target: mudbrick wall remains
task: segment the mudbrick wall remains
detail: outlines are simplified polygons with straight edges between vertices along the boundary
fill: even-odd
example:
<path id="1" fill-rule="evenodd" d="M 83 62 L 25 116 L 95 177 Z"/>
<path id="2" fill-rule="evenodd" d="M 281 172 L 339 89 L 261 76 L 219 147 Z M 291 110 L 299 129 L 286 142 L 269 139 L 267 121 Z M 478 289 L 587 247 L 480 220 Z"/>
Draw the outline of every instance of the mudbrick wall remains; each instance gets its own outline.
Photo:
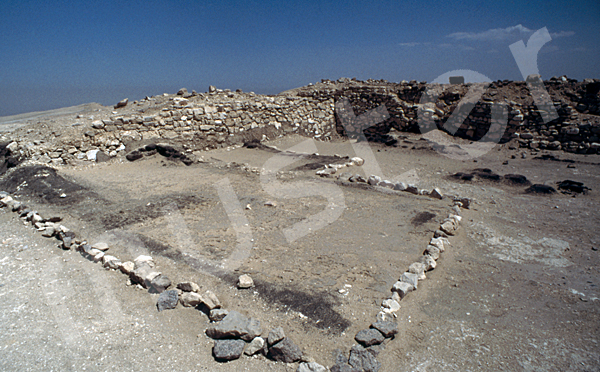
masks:
<path id="1" fill-rule="evenodd" d="M 76 117 L 79 121 L 60 134 L 45 140 L 14 132 L 7 149 L 42 162 L 61 164 L 73 159 L 97 160 L 97 156 L 107 158 L 126 154 L 126 144 L 142 140 L 167 140 L 183 144 L 187 152 L 225 146 L 250 140 L 290 133 L 296 133 L 325 141 L 340 137 L 358 138 L 364 135 L 369 141 L 388 142 L 390 130 L 420 133 L 438 128 L 459 137 L 471 140 L 488 140 L 503 143 L 514 139 L 523 148 L 555 150 L 588 154 L 598 154 L 600 146 L 600 79 L 586 79 L 582 82 L 560 76 L 543 82 L 545 98 L 552 106 L 536 105 L 530 90 L 531 82 L 498 81 L 484 85 L 472 84 L 450 85 L 411 81 L 398 83 L 369 80 L 365 81 L 343 78 L 336 81 L 324 80 L 319 83 L 284 92 L 274 97 L 210 88 L 208 93 L 188 93 L 184 88 L 176 95 L 155 96 L 96 115 Z M 353 111 L 343 110 L 341 105 L 346 99 Z M 559 116 L 545 122 L 544 117 L 554 112 Z M 450 118 L 461 126 L 445 125 Z M 479 88 L 482 93 L 473 95 Z"/>

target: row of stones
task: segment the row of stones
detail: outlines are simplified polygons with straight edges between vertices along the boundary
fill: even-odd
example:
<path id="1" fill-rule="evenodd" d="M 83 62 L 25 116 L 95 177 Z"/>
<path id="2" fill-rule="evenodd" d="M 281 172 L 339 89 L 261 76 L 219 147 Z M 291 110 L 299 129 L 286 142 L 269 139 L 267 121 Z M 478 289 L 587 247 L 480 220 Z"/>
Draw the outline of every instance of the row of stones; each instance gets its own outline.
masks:
<path id="1" fill-rule="evenodd" d="M 394 182 L 387 180 L 383 180 L 380 176 L 372 175 L 367 179 L 358 174 L 352 175 L 346 173 L 340 175 L 341 180 L 353 183 L 367 183 L 372 186 L 376 186 L 393 190 L 405 192 L 417 195 L 421 195 L 428 196 L 435 199 L 443 199 L 444 196 L 439 188 L 433 188 L 432 190 L 420 189 L 415 185 L 402 182 Z"/>
<path id="2" fill-rule="evenodd" d="M 418 289 L 418 282 L 426 279 L 426 272 L 435 269 L 441 253 L 445 251 L 450 245 L 448 237 L 454 235 L 458 229 L 461 220 L 460 207 L 469 208 L 470 200 L 466 198 L 454 198 L 453 212 L 441 224 L 432 237 L 419 260 L 409 265 L 407 271 L 403 273 L 391 289 L 392 295 L 382 301 L 380 312 L 377 315 L 375 323 L 371 324 L 370 328 L 361 330 L 354 336 L 358 344 L 351 348 L 349 358 L 339 355 L 334 366 L 330 370 L 334 372 L 377 371 L 381 368 L 381 364 L 376 358 L 379 352 L 377 345 L 381 344 L 388 338 L 393 338 L 398 331 L 395 319 L 400 308 L 400 302 L 409 293 Z M 383 180 L 379 176 L 371 175 L 366 181 L 361 175 L 355 175 L 348 177 L 348 182 L 365 182 L 374 187 L 380 187 L 409 192 L 413 194 L 426 195 L 439 199 L 445 198 L 439 189 L 435 187 L 432 191 L 420 190 L 415 186 Z"/>
<path id="3" fill-rule="evenodd" d="M 326 368 L 320 365 L 306 355 L 302 351 L 290 338 L 285 336 L 284 330 L 280 327 L 271 330 L 266 339 L 261 336 L 262 332 L 259 320 L 245 317 L 238 312 L 223 309 L 220 301 L 214 292 L 210 290 L 201 291 L 200 286 L 193 282 L 179 282 L 175 289 L 168 289 L 173 284 L 168 277 L 155 269 L 155 264 L 151 256 L 141 255 L 131 261 L 123 262 L 115 256 L 107 254 L 110 248 L 108 244 L 100 242 L 91 245 L 76 238 L 76 234 L 64 226 L 57 223 L 62 219 L 58 217 L 45 218 L 19 201 L 15 200 L 6 192 L 0 192 L 0 207 L 6 207 L 15 212 L 24 220 L 30 222 L 46 237 L 55 237 L 61 241 L 61 248 L 67 250 L 74 249 L 80 252 L 87 259 L 99 263 L 108 270 L 119 271 L 128 276 L 128 285 L 136 285 L 141 288 L 147 289 L 152 293 L 160 293 L 156 305 L 159 312 L 176 308 L 179 302 L 185 307 L 195 307 L 207 313 L 211 323 L 206 330 L 206 335 L 214 339 L 213 355 L 217 361 L 227 361 L 237 359 L 243 354 L 251 356 L 261 353 L 273 360 L 288 363 L 300 362 L 297 372 L 326 372 Z M 238 288 L 244 289 L 253 287 L 253 280 L 247 275 L 241 275 L 238 281 Z"/>

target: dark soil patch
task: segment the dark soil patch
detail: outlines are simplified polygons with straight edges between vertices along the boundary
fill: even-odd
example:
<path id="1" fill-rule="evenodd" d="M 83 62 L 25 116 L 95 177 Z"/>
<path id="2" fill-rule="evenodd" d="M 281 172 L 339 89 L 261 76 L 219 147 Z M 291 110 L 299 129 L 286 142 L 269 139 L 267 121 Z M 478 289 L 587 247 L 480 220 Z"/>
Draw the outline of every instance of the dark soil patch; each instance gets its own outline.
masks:
<path id="1" fill-rule="evenodd" d="M 517 174 L 507 174 L 504 176 L 504 180 L 509 184 L 523 186 L 527 186 L 531 185 L 531 183 L 525 176 Z"/>
<path id="2" fill-rule="evenodd" d="M 451 176 L 450 177 L 458 180 L 467 181 L 471 181 L 474 179 L 474 175 L 470 173 L 458 172 Z"/>
<path id="3" fill-rule="evenodd" d="M 22 167 L 13 171 L 7 176 L 0 180 L 0 187 L 10 193 L 18 195 L 26 195 L 33 198 L 37 201 L 46 204 L 51 204 L 59 206 L 70 206 L 76 204 L 89 197 L 100 198 L 97 194 L 76 183 L 66 179 L 58 174 L 55 169 L 39 165 Z M 64 193 L 67 197 L 60 197 Z"/>
<path id="4" fill-rule="evenodd" d="M 534 159 L 545 160 L 555 161 L 560 162 L 575 163 L 575 161 L 574 160 L 564 159 L 560 159 L 559 157 L 549 154 L 543 154 L 543 155 L 535 157 Z"/>
<path id="5" fill-rule="evenodd" d="M 119 204 L 115 204 L 114 208 L 108 208 L 102 215 L 98 216 L 96 211 L 81 217 L 94 220 L 98 219 L 106 229 L 114 229 L 160 217 L 165 213 L 163 209 L 170 204 L 174 204 L 178 210 L 181 210 L 206 203 L 205 199 L 199 196 L 193 195 L 170 195 L 169 197 L 163 198 L 157 201 L 153 200 L 152 202 L 136 201 Z"/>
<path id="6" fill-rule="evenodd" d="M 455 174 L 450 176 L 450 178 L 466 181 L 473 181 L 478 180 L 491 181 L 496 182 L 501 180 L 503 177 L 495 173 L 491 169 L 485 168 L 478 168 L 473 170 L 470 172 L 459 172 Z"/>
<path id="7" fill-rule="evenodd" d="M 350 158 L 346 157 L 329 156 L 315 155 L 307 155 L 309 156 L 304 156 L 302 160 L 306 163 L 293 169 L 295 171 L 310 171 L 315 170 L 322 169 L 329 164 L 344 163 Z"/>
<path id="8" fill-rule="evenodd" d="M 574 181 L 570 180 L 563 180 L 565 181 L 557 182 L 558 188 L 560 190 L 564 193 L 585 193 L 590 189 L 587 187 L 581 182 Z"/>
<path id="9" fill-rule="evenodd" d="M 556 193 L 556 189 L 550 186 L 541 184 L 535 184 L 525 190 L 526 193 L 533 194 L 542 194 L 547 195 Z"/>
<path id="10" fill-rule="evenodd" d="M 244 142 L 243 146 L 247 148 L 252 149 L 264 147 L 259 139 L 252 139 L 252 140 Z"/>
<path id="11" fill-rule="evenodd" d="M 257 149 L 273 153 L 280 153 L 281 151 L 271 147 L 262 144 L 260 140 L 256 138 L 244 142 L 243 146 L 250 149 Z"/>
<path id="12" fill-rule="evenodd" d="M 333 308 L 338 304 L 332 296 L 325 292 L 310 293 L 288 288 L 281 289 L 280 285 L 262 282 L 255 280 L 255 290 L 269 302 L 278 304 L 284 308 L 280 311 L 294 310 L 301 313 L 308 317 L 314 327 L 339 335 L 352 324 Z M 183 263 L 201 272 L 209 273 L 232 285 L 236 283 L 238 276 L 210 264 L 184 254 L 177 249 L 144 235 L 138 234 L 137 236 L 143 243 L 145 247 L 151 254 L 160 255 L 176 262 Z"/>
<path id="13" fill-rule="evenodd" d="M 172 250 L 172 248 L 167 245 L 157 241 L 157 240 L 153 239 L 141 234 L 137 234 L 137 237 L 143 242 L 145 247 L 150 253 L 155 254 L 162 254 L 170 250 Z"/>
<path id="14" fill-rule="evenodd" d="M 178 263 L 182 263 L 200 272 L 207 273 L 221 279 L 226 282 L 231 283 L 231 285 L 235 285 L 238 277 L 224 270 L 216 264 L 206 261 L 198 259 L 182 253 L 180 250 L 172 247 L 147 236 L 140 234 L 135 234 L 143 243 L 145 248 L 153 255 L 160 255 L 170 259 Z"/>
<path id="15" fill-rule="evenodd" d="M 511 186 L 528 186 L 532 184 L 525 176 L 517 174 L 507 174 L 503 176 L 498 174 L 487 168 L 478 168 L 468 172 L 458 172 L 448 177 L 451 179 L 463 181 L 467 182 L 476 181 L 492 183 L 497 183 L 502 182 Z"/>
<path id="16" fill-rule="evenodd" d="M 429 212 L 421 212 L 411 219 L 411 224 L 414 226 L 419 226 L 424 224 L 436 217 L 436 214 Z"/>
<path id="17" fill-rule="evenodd" d="M 163 208 L 173 203 L 180 210 L 208 203 L 204 197 L 195 195 L 183 195 L 175 194 L 151 200 L 126 200 L 117 202 L 105 199 L 96 193 L 79 184 L 65 178 L 57 173 L 55 169 L 43 166 L 35 165 L 16 169 L 0 180 L 0 188 L 12 194 L 28 196 L 37 202 L 58 207 L 68 207 L 70 212 L 78 215 L 85 220 L 102 226 L 106 229 L 114 229 L 156 218 L 164 214 Z M 66 197 L 61 197 L 62 193 Z"/>
<path id="18" fill-rule="evenodd" d="M 145 156 L 151 156 L 157 153 L 169 159 L 174 160 L 178 160 L 182 161 L 186 165 L 191 165 L 194 161 L 185 154 L 178 150 L 172 146 L 165 144 L 156 144 L 152 143 L 141 147 L 133 151 L 126 155 L 126 159 L 130 161 L 134 161 L 142 158 Z"/>
<path id="19" fill-rule="evenodd" d="M 330 294 L 325 292 L 309 293 L 288 288 L 282 289 L 276 284 L 255 282 L 255 289 L 270 302 L 277 303 L 285 307 L 284 311 L 287 309 L 300 312 L 311 320 L 312 325 L 316 328 L 326 330 L 334 334 L 339 335 L 351 325 L 351 322 L 338 313 L 333 308 L 336 304 Z"/>
<path id="20" fill-rule="evenodd" d="M 473 170 L 472 174 L 481 179 L 495 181 L 499 181 L 503 177 L 495 173 L 490 169 L 486 168 L 479 168 Z"/>
<path id="21" fill-rule="evenodd" d="M 600 163 L 596 162 L 578 160 L 566 159 L 562 159 L 558 156 L 550 154 L 545 154 L 536 157 L 532 159 L 541 160 L 546 160 L 551 161 L 568 163 L 575 164 L 600 165 Z M 583 159 L 594 159 L 594 157 L 587 157 L 587 156 Z"/>

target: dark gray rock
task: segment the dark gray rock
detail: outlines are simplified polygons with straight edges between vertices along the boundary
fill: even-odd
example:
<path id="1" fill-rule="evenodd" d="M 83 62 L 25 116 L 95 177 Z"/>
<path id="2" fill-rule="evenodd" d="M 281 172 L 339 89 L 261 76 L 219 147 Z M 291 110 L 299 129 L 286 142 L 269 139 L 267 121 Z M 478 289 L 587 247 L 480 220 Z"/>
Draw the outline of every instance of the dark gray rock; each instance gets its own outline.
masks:
<path id="1" fill-rule="evenodd" d="M 291 363 L 299 361 L 302 357 L 302 353 L 301 349 L 288 338 L 284 338 L 283 340 L 277 343 L 269 348 L 268 356 L 272 359 L 276 361 L 281 361 L 287 363 Z"/>
<path id="2" fill-rule="evenodd" d="M 126 98 L 122 100 L 117 103 L 114 107 L 115 109 L 127 106 L 128 102 L 128 98 Z"/>
<path id="3" fill-rule="evenodd" d="M 80 251 L 84 254 L 88 256 L 92 255 L 92 251 L 91 253 L 92 248 L 91 245 L 87 244 L 84 244 L 80 246 Z"/>
<path id="4" fill-rule="evenodd" d="M 250 341 L 261 334 L 260 325 L 259 321 L 251 318 L 249 319 L 245 317 L 237 311 L 230 311 L 222 321 L 210 325 L 206 331 L 206 335 L 214 339 L 233 338 L 240 338 L 246 341 Z"/>
<path id="5" fill-rule="evenodd" d="M 526 193 L 545 194 L 551 194 L 556 193 L 556 189 L 551 186 L 542 184 L 534 184 L 525 190 Z"/>
<path id="6" fill-rule="evenodd" d="M 379 344 L 383 342 L 385 338 L 378 330 L 374 329 L 366 329 L 358 332 L 355 337 L 355 340 L 361 344 L 366 347 Z"/>
<path id="7" fill-rule="evenodd" d="M 246 344 L 243 340 L 235 339 L 226 339 L 222 340 L 216 340 L 213 349 L 213 355 L 217 361 L 228 361 L 238 359 L 243 354 L 244 348 Z"/>
<path id="8" fill-rule="evenodd" d="M 373 356 L 376 358 L 380 353 L 382 350 L 382 345 L 376 345 L 369 347 L 365 348 L 367 352 L 368 352 Z"/>
<path id="9" fill-rule="evenodd" d="M 282 327 L 278 327 L 273 329 L 269 332 L 268 339 L 268 345 L 271 346 L 284 339 L 285 335 L 284 331 Z"/>
<path id="10" fill-rule="evenodd" d="M 247 323 L 246 328 L 247 334 L 242 336 L 241 338 L 246 341 L 250 341 L 261 334 L 262 332 L 260 325 L 260 321 L 254 318 L 250 318 Z"/>
<path id="11" fill-rule="evenodd" d="M 61 231 L 59 234 L 59 239 L 63 240 L 66 236 L 67 237 L 71 238 L 72 241 L 72 243 L 76 236 L 76 235 L 73 231 L 69 231 L 63 232 Z"/>
<path id="12" fill-rule="evenodd" d="M 417 195 L 418 195 L 418 188 L 414 185 L 409 184 L 405 190 L 404 191 Z"/>
<path id="13" fill-rule="evenodd" d="M 96 162 L 99 163 L 108 161 L 111 159 L 109 155 L 105 154 L 103 151 L 99 151 L 96 155 Z"/>
<path id="14" fill-rule="evenodd" d="M 184 95 L 188 93 L 188 92 L 187 88 L 181 88 L 177 93 L 177 95 L 183 96 Z"/>
<path id="15" fill-rule="evenodd" d="M 72 242 L 72 238 L 67 236 L 63 236 L 65 237 L 62 237 L 62 247 L 67 250 L 71 248 Z"/>
<path id="16" fill-rule="evenodd" d="M 135 150 L 130 153 L 126 155 L 126 159 L 130 161 L 134 161 L 139 159 L 143 157 L 143 154 L 136 150 Z"/>
<path id="17" fill-rule="evenodd" d="M 372 324 L 371 323 L 371 327 L 378 330 L 384 337 L 389 338 L 397 334 L 398 332 L 397 323 L 390 321 L 378 321 Z"/>
<path id="18" fill-rule="evenodd" d="M 340 349 L 336 349 L 333 354 L 334 356 L 334 364 L 347 364 L 348 360 L 348 353 Z"/>
<path id="19" fill-rule="evenodd" d="M 381 367 L 381 363 L 376 360 L 375 356 L 361 345 L 354 345 L 351 349 L 350 353 L 349 364 L 354 367 L 361 371 L 370 372 L 377 372 Z"/>
<path id="20" fill-rule="evenodd" d="M 164 310 L 173 309 L 177 306 L 178 300 L 178 292 L 175 290 L 169 290 L 161 293 L 158 299 L 157 303 L 157 307 L 159 312 Z"/>
<path id="21" fill-rule="evenodd" d="M 167 288 L 171 286 L 171 282 L 169 278 L 165 275 L 159 275 L 153 279 L 150 284 L 151 288 L 157 293 L 161 293 L 165 291 Z"/>

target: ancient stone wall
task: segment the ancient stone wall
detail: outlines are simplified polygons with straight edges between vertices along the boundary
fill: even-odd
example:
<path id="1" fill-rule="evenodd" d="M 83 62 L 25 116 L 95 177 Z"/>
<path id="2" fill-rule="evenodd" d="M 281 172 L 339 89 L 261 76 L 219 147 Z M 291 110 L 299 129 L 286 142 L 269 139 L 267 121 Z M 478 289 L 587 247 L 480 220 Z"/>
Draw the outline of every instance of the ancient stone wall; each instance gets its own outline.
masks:
<path id="1" fill-rule="evenodd" d="M 295 133 L 323 140 L 330 140 L 335 133 L 334 108 L 332 99 L 312 100 L 300 97 L 268 97 L 260 96 L 256 99 L 246 100 L 225 99 L 215 96 L 212 102 L 193 103 L 183 98 L 174 98 L 172 107 L 163 109 L 159 113 L 148 115 L 123 116 L 115 115 L 108 119 L 94 122 L 92 125 L 96 131 L 87 135 L 91 141 L 99 145 L 103 144 L 110 137 L 124 139 L 128 137 L 135 140 L 157 138 L 171 139 L 180 138 L 186 140 L 200 139 L 210 143 L 225 143 L 234 142 L 242 135 L 257 129 L 268 128 L 284 133 Z"/>
<path id="2" fill-rule="evenodd" d="M 249 140 L 295 133 L 325 141 L 338 137 L 358 138 L 363 134 L 369 141 L 388 142 L 390 130 L 420 133 L 435 129 L 440 129 L 458 137 L 475 141 L 483 140 L 504 143 L 513 139 L 523 148 L 557 150 L 588 154 L 598 154 L 600 146 L 600 80 L 590 78 L 581 83 L 562 77 L 544 82 L 544 87 L 553 106 L 536 105 L 526 82 L 498 81 L 485 86 L 480 95 L 472 95 L 473 89 L 479 89 L 477 84 L 444 85 L 413 81 L 396 84 L 383 81 L 360 81 L 344 79 L 334 82 L 328 80 L 273 96 L 218 90 L 203 94 L 170 95 L 145 98 L 145 112 L 136 111 L 132 105 L 116 108 L 111 115 L 92 118 L 78 128 L 71 128 L 53 141 L 34 141 L 30 138 L 11 138 L 15 143 L 8 142 L 15 151 L 43 162 L 61 164 L 75 158 L 95 160 L 99 157 L 109 158 L 126 153 L 126 145 L 135 141 L 148 140 L 179 142 L 187 152 L 242 143 Z M 559 116 L 546 123 L 543 118 L 554 111 Z M 346 110 L 341 110 L 342 102 L 347 102 Z"/>
<path id="3" fill-rule="evenodd" d="M 458 137 L 477 141 L 487 135 L 486 140 L 506 142 L 516 137 L 522 147 L 547 149 L 583 153 L 598 153 L 600 132 L 600 99 L 597 81 L 592 80 L 581 83 L 556 79 L 545 83 L 558 118 L 545 123 L 543 117 L 553 109 L 548 106 L 536 105 L 525 82 L 497 82 L 489 85 L 480 99 L 458 106 L 471 86 L 467 85 L 435 85 L 413 82 L 398 84 L 388 84 L 384 87 L 352 86 L 341 89 L 323 89 L 300 93 L 317 99 L 330 98 L 336 101 L 347 99 L 355 112 L 336 116 L 337 131 L 341 134 L 356 138 L 362 129 L 369 140 L 385 142 L 387 133 L 392 129 L 420 133 L 435 129 L 445 130 Z M 366 119 L 359 116 L 384 104 L 390 117 L 383 121 L 375 117 Z M 452 131 L 444 126 L 452 114 L 458 119 L 452 122 L 462 123 L 457 130 Z M 365 129 L 365 122 L 376 124 Z"/>

